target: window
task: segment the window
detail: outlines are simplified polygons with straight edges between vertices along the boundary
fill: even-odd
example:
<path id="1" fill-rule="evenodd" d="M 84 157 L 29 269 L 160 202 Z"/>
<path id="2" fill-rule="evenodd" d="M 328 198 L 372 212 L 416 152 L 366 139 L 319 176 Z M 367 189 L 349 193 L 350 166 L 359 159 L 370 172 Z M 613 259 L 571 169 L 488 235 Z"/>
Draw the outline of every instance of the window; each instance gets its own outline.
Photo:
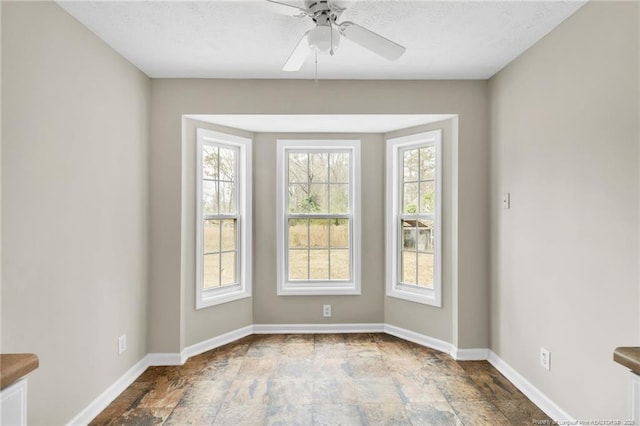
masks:
<path id="1" fill-rule="evenodd" d="M 201 308 L 251 296 L 251 181 L 250 177 L 251 165 L 251 140 L 244 138 L 203 129 L 197 129 L 196 224 L 197 222 L 196 279 L 197 290 L 196 307 Z"/>
<path id="2" fill-rule="evenodd" d="M 387 140 L 387 217 L 386 221 L 387 243 L 387 295 L 441 307 L 441 261 L 442 257 L 441 240 L 442 175 L 441 166 L 441 131 L 439 130 Z"/>
<path id="3" fill-rule="evenodd" d="M 278 295 L 341 294 L 360 294 L 360 140 L 279 140 L 277 163 L 278 182 L 277 197 Z"/>

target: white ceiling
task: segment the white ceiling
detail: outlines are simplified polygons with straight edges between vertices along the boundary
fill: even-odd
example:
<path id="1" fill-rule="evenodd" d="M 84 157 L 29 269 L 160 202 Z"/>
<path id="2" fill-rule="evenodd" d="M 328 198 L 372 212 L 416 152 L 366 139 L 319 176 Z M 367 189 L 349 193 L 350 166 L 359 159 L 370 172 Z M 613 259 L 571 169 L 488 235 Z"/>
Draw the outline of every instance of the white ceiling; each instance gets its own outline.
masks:
<path id="1" fill-rule="evenodd" d="M 282 114 L 241 114 L 201 115 L 187 115 L 187 117 L 210 123 L 254 132 L 269 133 L 362 133 L 385 133 L 393 131 L 444 120 L 453 117 L 453 115 L 433 114 L 326 114 L 319 115 L 305 114 L 288 115 Z"/>
<path id="2" fill-rule="evenodd" d="M 283 72 L 281 67 L 303 34 L 314 25 L 309 18 L 297 18 L 276 13 L 273 5 L 261 0 L 207 1 L 59 1 L 60 5 L 102 39 L 150 77 L 159 78 L 281 78 L 314 79 L 314 60 L 310 57 L 299 72 Z M 335 56 L 318 55 L 318 75 L 320 79 L 487 79 L 522 53 L 587 2 L 581 0 L 549 1 L 443 1 L 369 0 L 351 1 L 333 0 L 348 7 L 339 21 L 350 20 L 405 46 L 408 50 L 397 62 L 389 62 L 343 38 Z"/>

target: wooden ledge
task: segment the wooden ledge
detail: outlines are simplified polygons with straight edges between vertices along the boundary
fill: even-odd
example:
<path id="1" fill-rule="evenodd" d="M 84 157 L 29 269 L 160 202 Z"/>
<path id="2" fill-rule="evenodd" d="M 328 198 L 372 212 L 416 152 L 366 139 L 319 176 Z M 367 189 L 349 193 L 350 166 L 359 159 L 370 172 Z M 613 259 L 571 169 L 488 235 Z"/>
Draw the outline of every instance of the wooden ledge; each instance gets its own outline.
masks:
<path id="1" fill-rule="evenodd" d="M 12 384 L 27 374 L 39 367 L 39 358 L 34 354 L 0 354 L 0 388 L 4 388 Z"/>
<path id="2" fill-rule="evenodd" d="M 640 374 L 640 347 L 619 347 L 615 349 L 613 357 L 614 361 L 632 370 L 636 374 Z"/>

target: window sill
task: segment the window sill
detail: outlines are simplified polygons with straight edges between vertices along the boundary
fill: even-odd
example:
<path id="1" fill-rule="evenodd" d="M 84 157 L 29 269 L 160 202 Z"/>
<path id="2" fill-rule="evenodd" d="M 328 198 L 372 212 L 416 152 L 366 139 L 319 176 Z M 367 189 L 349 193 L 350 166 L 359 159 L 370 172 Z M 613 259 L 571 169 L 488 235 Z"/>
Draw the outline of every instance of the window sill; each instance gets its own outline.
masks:
<path id="1" fill-rule="evenodd" d="M 339 287 L 331 287 L 292 285 L 279 285 L 277 292 L 277 296 L 298 296 L 302 295 L 306 296 L 315 295 L 361 295 L 361 290 L 358 286 L 354 285 Z"/>
<path id="2" fill-rule="evenodd" d="M 222 291 L 210 292 L 214 294 L 207 295 L 203 294 L 196 302 L 196 310 L 201 309 L 209 307 L 226 303 L 233 301 L 251 297 L 251 293 L 241 289 L 236 290 L 221 292 Z"/>
<path id="3" fill-rule="evenodd" d="M 396 287 L 388 291 L 387 292 L 386 296 L 423 304 L 441 308 L 442 306 L 440 298 L 436 296 L 436 291 L 432 290 L 420 289 L 422 291 L 419 292 L 415 290 L 405 290 Z"/>

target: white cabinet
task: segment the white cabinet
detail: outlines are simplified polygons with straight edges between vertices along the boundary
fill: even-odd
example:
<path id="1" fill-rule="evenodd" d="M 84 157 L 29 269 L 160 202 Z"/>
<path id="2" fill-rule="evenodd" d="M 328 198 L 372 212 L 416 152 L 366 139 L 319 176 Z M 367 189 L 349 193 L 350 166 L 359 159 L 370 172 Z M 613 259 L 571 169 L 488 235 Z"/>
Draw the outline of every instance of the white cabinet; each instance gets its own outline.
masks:
<path id="1" fill-rule="evenodd" d="M 640 376 L 632 372 L 629 372 L 629 382 L 630 386 L 629 391 L 630 400 L 629 404 L 630 414 L 629 413 L 630 419 L 628 420 L 634 420 L 636 424 L 640 424 Z"/>
<path id="2" fill-rule="evenodd" d="M 27 382 L 26 378 L 23 378 L 10 385 L 0 391 L 0 425 L 5 426 L 27 425 Z"/>

